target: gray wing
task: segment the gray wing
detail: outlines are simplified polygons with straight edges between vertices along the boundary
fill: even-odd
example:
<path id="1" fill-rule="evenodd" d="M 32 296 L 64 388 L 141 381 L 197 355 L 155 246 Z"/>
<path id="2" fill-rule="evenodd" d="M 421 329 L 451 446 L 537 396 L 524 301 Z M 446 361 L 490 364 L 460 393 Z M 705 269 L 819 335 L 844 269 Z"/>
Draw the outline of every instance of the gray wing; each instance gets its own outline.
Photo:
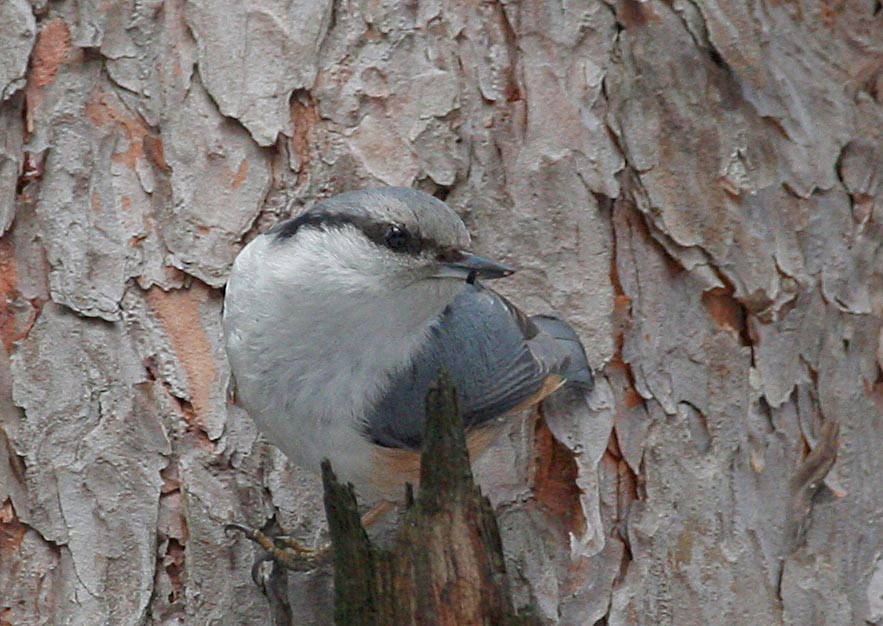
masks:
<path id="1" fill-rule="evenodd" d="M 534 397 L 551 373 L 578 383 L 591 385 L 591 375 L 583 349 L 576 335 L 566 322 L 554 316 L 527 317 L 499 294 L 477 284 L 468 285 L 444 313 L 439 323 L 433 328 L 426 346 L 417 356 L 411 366 L 399 372 L 388 390 L 365 419 L 365 433 L 372 441 L 385 447 L 419 449 L 422 442 L 426 393 L 443 368 L 449 373 L 456 388 L 466 427 L 474 427 L 511 410 Z"/>

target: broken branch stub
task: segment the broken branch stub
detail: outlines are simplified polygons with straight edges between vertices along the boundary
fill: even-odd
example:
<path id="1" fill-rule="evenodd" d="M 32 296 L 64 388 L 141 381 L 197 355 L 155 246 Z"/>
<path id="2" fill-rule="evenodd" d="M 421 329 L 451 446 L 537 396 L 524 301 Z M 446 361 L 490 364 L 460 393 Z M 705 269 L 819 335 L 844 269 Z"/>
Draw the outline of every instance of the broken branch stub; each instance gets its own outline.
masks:
<path id="1" fill-rule="evenodd" d="M 338 483 L 328 462 L 323 463 L 325 503 L 334 555 L 335 579 L 335 618 L 338 626 L 532 626 L 540 623 L 532 614 L 515 612 L 512 605 L 496 518 L 490 503 L 473 481 L 461 416 L 457 406 L 455 390 L 448 376 L 443 373 L 428 395 L 420 491 L 407 510 L 392 546 L 387 550 L 373 545 L 362 527 L 352 486 Z"/>

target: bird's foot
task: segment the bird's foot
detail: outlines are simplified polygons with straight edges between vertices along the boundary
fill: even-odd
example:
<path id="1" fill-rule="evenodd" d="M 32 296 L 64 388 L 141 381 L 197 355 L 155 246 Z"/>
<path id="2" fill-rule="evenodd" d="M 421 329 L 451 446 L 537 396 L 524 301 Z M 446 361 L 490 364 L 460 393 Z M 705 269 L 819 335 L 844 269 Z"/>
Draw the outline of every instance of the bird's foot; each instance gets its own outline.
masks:
<path id="1" fill-rule="evenodd" d="M 275 533 L 271 530 L 253 528 L 237 523 L 227 523 L 224 528 L 228 535 L 232 532 L 241 532 L 246 538 L 260 546 L 264 551 L 256 559 L 251 572 L 252 580 L 259 586 L 263 586 L 261 572 L 262 565 L 270 561 L 289 571 L 302 572 L 313 571 L 330 562 L 332 557 L 331 545 L 327 544 L 317 549 L 307 548 L 295 539 L 281 532 Z M 366 529 L 383 518 L 396 507 L 392 502 L 381 501 L 362 517 L 362 524 Z M 274 522 L 272 527 L 279 529 Z"/>
<path id="2" fill-rule="evenodd" d="M 252 578 L 256 584 L 261 585 L 260 569 L 263 563 L 271 561 L 290 571 L 303 572 L 315 570 L 331 560 L 331 548 L 330 543 L 318 549 L 307 548 L 291 537 L 286 535 L 271 535 L 259 529 L 252 528 L 236 523 L 229 523 L 225 525 L 225 532 L 237 531 L 244 534 L 246 538 L 257 544 L 264 550 L 264 554 L 257 558 L 252 568 Z"/>

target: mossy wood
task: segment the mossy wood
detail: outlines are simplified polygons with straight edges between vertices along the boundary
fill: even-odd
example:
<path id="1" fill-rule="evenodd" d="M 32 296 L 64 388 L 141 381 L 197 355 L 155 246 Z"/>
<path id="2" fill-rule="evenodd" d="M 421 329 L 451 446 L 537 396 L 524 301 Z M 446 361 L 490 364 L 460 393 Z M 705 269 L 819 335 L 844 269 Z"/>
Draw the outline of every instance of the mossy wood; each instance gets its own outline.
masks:
<path id="1" fill-rule="evenodd" d="M 517 613 L 512 606 L 496 519 L 490 504 L 473 481 L 455 390 L 444 374 L 427 396 L 427 421 L 421 471 L 421 488 L 415 500 L 409 492 L 402 525 L 391 549 L 383 550 L 373 545 L 362 526 L 352 486 L 338 483 L 329 462 L 323 464 L 326 509 L 333 547 L 335 575 L 335 618 L 338 626 L 486 626 L 530 626 L 540 623 L 531 614 Z"/>

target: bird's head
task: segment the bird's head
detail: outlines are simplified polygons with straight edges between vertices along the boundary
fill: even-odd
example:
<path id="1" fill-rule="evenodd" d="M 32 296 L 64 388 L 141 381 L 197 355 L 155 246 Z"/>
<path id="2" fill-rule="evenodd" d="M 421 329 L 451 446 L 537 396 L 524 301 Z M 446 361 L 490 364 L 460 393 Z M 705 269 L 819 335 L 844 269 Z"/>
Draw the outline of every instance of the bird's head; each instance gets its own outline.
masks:
<path id="1" fill-rule="evenodd" d="M 423 292 L 451 299 L 462 287 L 463 282 L 507 276 L 515 271 L 509 266 L 469 252 L 470 236 L 460 217 L 443 202 L 428 194 L 412 189 L 391 187 L 363 190 L 344 193 L 319 203 L 302 215 L 280 223 L 266 234 L 272 240 L 267 244 L 283 262 L 280 271 L 299 273 L 298 284 L 309 278 L 316 290 L 333 290 L 338 293 L 368 296 L 372 295 L 392 297 L 403 289 L 415 295 Z"/>

